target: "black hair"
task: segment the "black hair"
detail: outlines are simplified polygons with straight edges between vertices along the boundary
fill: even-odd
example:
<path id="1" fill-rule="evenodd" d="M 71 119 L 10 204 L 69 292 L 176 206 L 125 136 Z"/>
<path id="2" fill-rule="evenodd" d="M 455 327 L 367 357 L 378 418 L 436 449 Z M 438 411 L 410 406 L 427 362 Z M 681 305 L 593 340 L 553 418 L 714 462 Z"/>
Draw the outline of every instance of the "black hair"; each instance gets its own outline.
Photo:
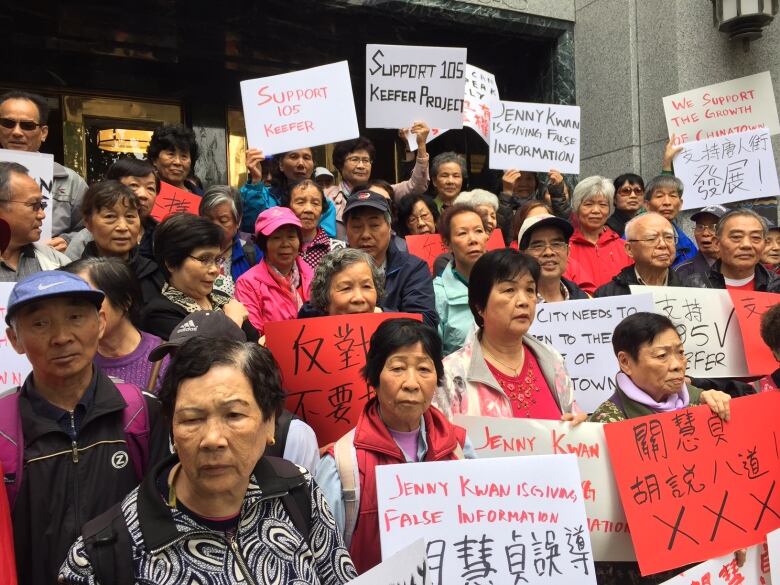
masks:
<path id="1" fill-rule="evenodd" d="M 8 100 L 13 99 L 27 100 L 32 102 L 38 110 L 39 114 L 38 119 L 38 123 L 42 125 L 47 125 L 49 113 L 49 107 L 46 99 L 42 96 L 34 93 L 18 90 L 12 90 L 0 95 L 0 105 Z"/>
<path id="2" fill-rule="evenodd" d="M 616 194 L 623 185 L 627 182 L 633 185 L 639 185 L 644 193 L 645 186 L 644 181 L 642 177 L 636 174 L 632 173 L 624 173 L 614 179 L 614 186 Z"/>
<path id="3" fill-rule="evenodd" d="M 623 319 L 616 327 L 612 336 L 613 349 L 616 356 L 622 351 L 628 354 L 634 361 L 638 360 L 640 350 L 643 345 L 652 343 L 658 335 L 668 330 L 677 331 L 675 326 L 669 318 L 661 314 L 649 312 L 637 312 Z"/>
<path id="4" fill-rule="evenodd" d="M 161 152 L 165 150 L 178 150 L 190 153 L 191 165 L 193 170 L 199 155 L 199 149 L 194 132 L 189 128 L 181 124 L 166 124 L 156 128 L 151 137 L 147 150 L 147 157 L 152 163 L 159 157 Z"/>
<path id="5" fill-rule="evenodd" d="M 180 267 L 195 249 L 201 247 L 220 247 L 223 236 L 223 229 L 208 219 L 183 212 L 170 215 L 156 227 L 154 234 L 154 255 L 158 265 L 168 279 L 170 276 L 170 269 Z"/>
<path id="6" fill-rule="evenodd" d="M 155 168 L 147 159 L 139 159 L 132 156 L 121 156 L 110 166 L 106 172 L 105 179 L 110 180 L 119 180 L 126 177 L 145 177 L 151 174 L 155 177 L 156 188 L 159 193 L 160 181 Z"/>
<path id="7" fill-rule="evenodd" d="M 370 139 L 361 136 L 355 139 L 340 142 L 335 145 L 332 155 L 334 165 L 341 173 L 344 165 L 345 160 L 350 153 L 360 150 L 365 150 L 373 161 L 376 154 L 376 150 Z"/>
<path id="8" fill-rule="evenodd" d="M 776 353 L 780 352 L 780 303 L 776 303 L 761 317 L 760 334 L 764 342 L 772 351 Z"/>
<path id="9" fill-rule="evenodd" d="M 113 257 L 90 257 L 77 260 L 61 268 L 63 271 L 75 274 L 86 273 L 89 279 L 97 289 L 103 292 L 111 305 L 123 312 L 135 327 L 140 327 L 141 292 L 138 280 L 132 269 L 121 259 Z"/>
<path id="10" fill-rule="evenodd" d="M 238 341 L 230 339 L 195 336 L 182 344 L 175 352 L 165 373 L 158 396 L 163 414 L 170 423 L 173 417 L 178 390 L 183 381 L 203 376 L 216 366 L 233 366 L 243 374 L 249 382 L 256 402 L 265 421 L 277 416 L 282 410 L 286 395 L 282 387 L 279 368 L 270 351 L 256 343 Z"/>
<path id="11" fill-rule="evenodd" d="M 465 213 L 472 213 L 477 215 L 481 219 L 484 230 L 485 226 L 484 217 L 471 205 L 462 203 L 458 203 L 450 206 L 443 212 L 438 222 L 438 232 L 441 236 L 442 241 L 449 246 L 451 238 L 451 225 L 452 219 Z"/>
<path id="12" fill-rule="evenodd" d="M 281 206 L 289 208 L 291 207 L 292 191 L 297 189 L 314 188 L 319 192 L 322 202 L 322 216 L 326 213 L 328 207 L 326 197 L 321 186 L 312 179 L 303 179 L 289 184 L 289 188 L 283 191 L 280 201 Z"/>
<path id="13" fill-rule="evenodd" d="M 439 211 L 433 199 L 427 195 L 423 194 L 408 194 L 400 199 L 397 206 L 397 220 L 396 231 L 400 237 L 405 237 L 411 234 L 407 222 L 413 211 L 416 204 L 421 201 L 426 205 L 433 218 L 434 227 L 438 226 L 439 215 Z"/>
<path id="14" fill-rule="evenodd" d="M 442 350 L 442 342 L 436 330 L 418 320 L 407 318 L 396 318 L 383 321 L 371 336 L 369 350 L 366 356 L 366 363 L 360 374 L 372 388 L 378 388 L 380 375 L 388 358 L 402 348 L 421 343 L 423 350 L 433 361 L 437 377 L 437 383 L 442 384 L 444 373 Z"/>
<path id="15" fill-rule="evenodd" d="M 15 162 L 0 161 L 0 202 L 7 202 L 12 198 L 11 180 L 12 174 L 28 175 L 29 171 L 25 166 Z"/>
<path id="16" fill-rule="evenodd" d="M 274 155 L 272 159 L 263 159 L 266 160 L 271 160 L 270 173 L 271 171 L 271 184 L 279 189 L 283 193 L 288 193 L 294 183 L 297 183 L 301 181 L 293 181 L 293 184 L 281 170 L 281 163 L 284 158 L 292 152 L 303 150 L 309 150 L 312 157 L 312 161 L 314 161 L 314 153 L 311 147 L 305 147 L 301 148 L 279 153 Z"/>
<path id="17" fill-rule="evenodd" d="M 510 248 L 488 251 L 478 259 L 472 268 L 469 279 L 468 294 L 468 302 L 476 323 L 481 328 L 484 324 L 484 320 L 479 313 L 484 310 L 493 287 L 499 282 L 512 280 L 525 273 L 530 274 L 536 284 L 540 275 L 540 266 L 535 258 Z"/>
<path id="18" fill-rule="evenodd" d="M 122 202 L 129 208 L 138 210 L 140 206 L 140 202 L 138 197 L 133 190 L 116 180 L 104 180 L 91 185 L 84 194 L 80 209 L 81 213 L 83 217 L 88 217 L 96 213 L 105 208 L 113 208 L 117 203 Z"/>

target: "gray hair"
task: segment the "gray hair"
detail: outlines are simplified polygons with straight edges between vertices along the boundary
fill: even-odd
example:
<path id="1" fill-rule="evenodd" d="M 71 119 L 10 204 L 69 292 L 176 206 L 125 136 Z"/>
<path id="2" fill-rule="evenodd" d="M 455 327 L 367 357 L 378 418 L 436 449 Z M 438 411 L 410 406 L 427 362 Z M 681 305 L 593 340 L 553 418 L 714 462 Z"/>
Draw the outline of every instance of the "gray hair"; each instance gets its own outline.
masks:
<path id="1" fill-rule="evenodd" d="M 580 207 L 583 202 L 598 196 L 603 195 L 607 199 L 609 206 L 609 216 L 614 212 L 614 194 L 615 190 L 613 181 L 602 176 L 595 175 L 586 178 L 580 181 L 574 189 L 571 200 L 572 209 L 574 214 L 578 213 Z"/>
<path id="2" fill-rule="evenodd" d="M 430 164 L 430 174 L 431 178 L 435 178 L 438 175 L 439 169 L 443 164 L 451 163 L 455 163 L 459 165 L 461 169 L 461 173 L 464 180 L 467 176 L 467 166 L 465 158 L 456 152 L 450 151 L 441 153 L 433 158 Z"/>
<path id="3" fill-rule="evenodd" d="M 658 216 L 668 222 L 670 227 L 674 230 L 674 227 L 669 220 L 659 213 L 655 212 L 648 212 L 637 215 L 627 222 L 624 229 L 624 234 L 627 241 L 634 238 L 636 228 L 643 218 Z"/>
<path id="4" fill-rule="evenodd" d="M 19 163 L 13 162 L 0 162 L 0 201 L 8 201 L 12 198 L 11 183 L 11 177 L 13 173 L 19 174 L 28 175 L 28 169 Z"/>
<path id="5" fill-rule="evenodd" d="M 655 177 L 648 182 L 645 188 L 645 192 L 644 197 L 645 201 L 650 201 L 655 190 L 661 188 L 670 189 L 674 187 L 678 192 L 681 199 L 683 195 L 683 184 L 680 179 L 673 175 L 666 175 L 662 174 Z"/>
<path id="6" fill-rule="evenodd" d="M 492 207 L 497 213 L 499 205 L 498 196 L 484 189 L 472 189 L 474 190 L 461 192 L 456 198 L 453 203 L 456 204 L 460 203 L 468 205 L 475 208 L 478 206 L 485 205 Z"/>
<path id="7" fill-rule="evenodd" d="M 762 232 L 765 239 L 768 237 L 768 229 L 767 224 L 763 217 L 751 209 L 745 208 L 738 208 L 740 209 L 735 209 L 728 212 L 718 221 L 716 228 L 716 237 L 721 238 L 726 222 L 735 217 L 748 217 L 756 219 L 762 227 Z"/>
<path id="8" fill-rule="evenodd" d="M 236 222 L 240 222 L 243 214 L 243 205 L 238 190 L 228 185 L 215 185 L 210 187 L 206 191 L 202 197 L 199 207 L 199 215 L 204 216 L 215 209 L 219 206 L 226 203 L 230 205 L 231 211 Z"/>
<path id="9" fill-rule="evenodd" d="M 376 266 L 372 257 L 364 251 L 353 248 L 343 248 L 329 252 L 323 257 L 315 270 L 310 289 L 310 302 L 317 309 L 327 313 L 327 308 L 330 303 L 330 287 L 333 278 L 351 265 L 365 262 L 370 267 L 373 281 L 377 296 L 377 305 L 384 295 L 385 276 Z"/>

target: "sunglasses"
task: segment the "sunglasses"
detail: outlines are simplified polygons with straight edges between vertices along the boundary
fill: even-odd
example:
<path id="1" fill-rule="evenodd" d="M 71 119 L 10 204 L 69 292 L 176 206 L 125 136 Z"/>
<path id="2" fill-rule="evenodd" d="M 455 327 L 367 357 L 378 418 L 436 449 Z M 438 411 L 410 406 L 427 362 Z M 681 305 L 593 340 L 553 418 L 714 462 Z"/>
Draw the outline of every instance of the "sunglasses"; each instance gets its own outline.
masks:
<path id="1" fill-rule="evenodd" d="M 35 130 L 44 125 L 30 120 L 16 120 L 9 118 L 0 118 L 0 126 L 7 129 L 11 130 L 15 128 L 18 124 L 22 131 L 30 132 Z"/>

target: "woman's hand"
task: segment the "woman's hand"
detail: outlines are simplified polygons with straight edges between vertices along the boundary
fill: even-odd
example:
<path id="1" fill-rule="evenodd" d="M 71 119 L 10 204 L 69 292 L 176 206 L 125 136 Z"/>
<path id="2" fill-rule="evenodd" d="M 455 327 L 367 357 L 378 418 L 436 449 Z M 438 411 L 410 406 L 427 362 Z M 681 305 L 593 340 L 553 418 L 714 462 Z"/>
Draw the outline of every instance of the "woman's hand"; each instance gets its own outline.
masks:
<path id="1" fill-rule="evenodd" d="M 731 396 L 724 392 L 716 390 L 706 390 L 701 392 L 700 399 L 702 403 L 710 407 L 710 409 L 724 421 L 730 421 L 730 404 Z"/>
<path id="2" fill-rule="evenodd" d="M 683 146 L 675 146 L 674 143 L 676 135 L 672 134 L 665 146 L 662 168 L 663 171 L 671 172 L 673 160 L 678 153 L 683 150 Z"/>
<path id="3" fill-rule="evenodd" d="M 68 241 L 61 237 L 57 236 L 47 241 L 46 244 L 47 245 L 59 252 L 64 253 L 68 245 Z"/>
<path id="4" fill-rule="evenodd" d="M 521 171 L 514 169 L 510 169 L 505 171 L 502 177 L 502 192 L 510 194 L 510 196 L 513 191 L 515 182 L 521 177 Z"/>
<path id="5" fill-rule="evenodd" d="M 738 567 L 742 567 L 744 564 L 746 560 L 746 550 L 748 549 L 739 549 L 733 553 Z"/>
<path id="6" fill-rule="evenodd" d="M 571 422 L 571 426 L 574 427 L 585 421 L 587 418 L 587 413 L 563 413 L 560 420 L 564 422 Z"/>
<path id="7" fill-rule="evenodd" d="M 557 185 L 563 183 L 563 178 L 562 174 L 558 171 L 554 169 L 550 169 L 548 173 L 548 184 L 553 185 Z"/>
<path id="8" fill-rule="evenodd" d="M 262 163 L 265 159 L 265 157 L 262 150 L 258 149 L 250 149 L 246 151 L 246 165 L 253 183 L 260 182 L 264 179 L 262 169 Z"/>
<path id="9" fill-rule="evenodd" d="M 418 157 L 427 155 L 426 141 L 430 131 L 429 126 L 423 121 L 415 121 L 411 127 L 410 132 L 415 135 L 418 148 L 417 153 Z"/>
<path id="10" fill-rule="evenodd" d="M 242 327 L 243 323 L 249 317 L 248 311 L 243 304 L 235 299 L 231 299 L 223 308 L 223 312 L 240 327 Z"/>

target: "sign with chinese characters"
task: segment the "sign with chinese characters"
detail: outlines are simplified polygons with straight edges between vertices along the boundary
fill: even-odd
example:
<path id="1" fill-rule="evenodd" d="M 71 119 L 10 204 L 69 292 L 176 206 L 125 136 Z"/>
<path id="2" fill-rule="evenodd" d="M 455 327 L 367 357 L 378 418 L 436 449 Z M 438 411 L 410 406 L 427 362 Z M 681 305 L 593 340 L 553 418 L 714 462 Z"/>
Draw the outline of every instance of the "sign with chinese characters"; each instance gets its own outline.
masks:
<path id="1" fill-rule="evenodd" d="M 29 174 L 40 187 L 42 196 L 47 203 L 45 211 L 45 217 L 41 226 L 40 242 L 44 243 L 52 238 L 53 198 L 52 194 L 53 188 L 53 178 L 54 160 L 52 154 L 5 149 L 0 149 L 0 162 L 14 162 L 22 165 L 27 169 Z"/>
<path id="2" fill-rule="evenodd" d="M 780 529 L 777 529 L 767 534 L 767 541 L 766 550 L 768 558 L 768 562 L 770 567 L 770 574 L 776 575 L 776 579 L 780 580 Z"/>
<path id="3" fill-rule="evenodd" d="M 675 174 L 685 186 L 682 209 L 695 209 L 710 205 L 780 195 L 780 189 L 770 136 L 767 128 L 703 141 L 687 143 L 674 159 Z"/>
<path id="4" fill-rule="evenodd" d="M 178 188 L 161 180 L 160 185 L 160 189 L 150 214 L 156 221 L 161 221 L 171 214 L 182 212 L 198 215 L 201 197 L 183 189 Z"/>
<path id="5" fill-rule="evenodd" d="M 378 565 L 348 583 L 350 585 L 430 585 L 426 559 L 426 544 L 423 539 L 419 539 L 396 553 Z"/>
<path id="6" fill-rule="evenodd" d="M 569 423 L 558 421 L 514 418 L 476 417 L 456 415 L 452 421 L 466 429 L 475 451 L 480 458 L 570 454 L 576 454 L 582 482 L 582 495 L 584 499 L 593 552 L 594 561 L 635 561 L 628 525 L 618 495 L 609 460 L 602 424 L 585 422 L 573 428 Z"/>
<path id="7" fill-rule="evenodd" d="M 442 239 L 439 234 L 406 235 L 406 240 L 409 253 L 425 261 L 428 265 L 430 271 L 435 277 L 434 268 L 434 263 L 437 257 L 441 255 L 449 252 Z M 494 229 L 485 245 L 486 251 L 501 249 L 505 247 L 502 233 L 500 229 Z"/>
<path id="8" fill-rule="evenodd" d="M 286 407 L 313 428 L 321 446 L 334 442 L 355 426 L 365 404 L 374 392 L 359 373 L 365 364 L 371 336 L 384 320 L 403 317 L 421 320 L 421 315 L 398 313 L 367 313 L 345 316 L 333 316 L 267 323 L 265 327 L 266 344 L 278 363 L 283 385 L 288 395 Z"/>
<path id="9" fill-rule="evenodd" d="M 667 413 L 637 418 L 605 425 L 605 433 L 619 493 L 628 520 L 641 573 L 646 575 L 723 555 L 740 548 L 763 542 L 766 534 L 780 526 L 780 462 L 776 415 L 780 405 L 780 392 L 768 392 L 731 400 L 731 420 L 725 423 L 706 406 L 690 407 Z"/>
<path id="10" fill-rule="evenodd" d="M 675 144 L 697 141 L 765 128 L 773 135 L 780 132 L 780 125 L 770 72 L 761 73 L 687 91 L 662 98 L 669 136 L 676 134 Z"/>
<path id="11" fill-rule="evenodd" d="M 745 377 L 750 374 L 746 360 L 739 326 L 734 313 L 734 308 L 727 290 L 677 287 L 643 286 L 630 285 L 632 294 L 643 293 L 652 293 L 655 306 L 655 311 L 670 318 L 675 325 L 684 345 L 687 359 L 687 376 L 703 378 Z"/>
<path id="12" fill-rule="evenodd" d="M 780 302 L 780 295 L 775 293 L 757 292 L 738 290 L 728 290 L 735 310 L 749 372 L 755 375 L 764 375 L 772 373 L 777 368 L 778 363 L 768 346 L 764 343 L 760 333 L 760 324 L 762 316 L 773 306 Z"/>
<path id="13" fill-rule="evenodd" d="M 356 138 L 359 134 L 349 69 L 347 60 L 340 62 L 289 73 L 243 81 L 240 85 L 249 147 L 263 150 L 264 154 L 276 154 L 296 149 Z"/>
<path id="14" fill-rule="evenodd" d="M 772 581 L 770 574 L 767 548 L 767 544 L 758 544 L 747 549 L 745 562 L 742 567 L 738 567 L 733 553 L 702 563 L 687 570 L 661 585 L 771 585 Z"/>
<path id="15" fill-rule="evenodd" d="M 490 138 L 490 168 L 503 170 L 514 169 L 525 171 L 548 172 L 553 168 L 562 173 L 578 174 L 580 162 L 580 107 L 576 106 L 501 101 L 492 111 Z"/>
<path id="16" fill-rule="evenodd" d="M 461 48 L 367 44 L 366 49 L 366 128 L 408 128 L 416 120 L 424 120 L 430 127 L 443 128 L 462 128 L 463 122 L 462 117 L 467 49 Z"/>
<path id="17" fill-rule="evenodd" d="M 434 585 L 470 583 L 596 584 L 593 560 L 576 458 L 572 455 L 540 455 L 532 457 L 427 462 L 377 466 L 376 471 L 380 536 L 383 558 L 387 558 L 414 539 L 423 538 L 427 541 L 427 557 L 429 574 Z"/>
<path id="18" fill-rule="evenodd" d="M 648 294 L 630 295 L 537 304 L 535 318 L 529 330 L 530 334 L 559 351 L 563 356 L 574 387 L 574 397 L 581 409 L 586 412 L 592 412 L 603 402 L 611 396 L 615 389 L 615 376 L 619 369 L 612 345 L 612 334 L 616 326 L 626 317 L 637 312 L 654 310 L 652 296 Z"/>
<path id="19" fill-rule="evenodd" d="M 21 355 L 16 352 L 8 339 L 4 325 L 0 330 L 0 396 L 8 389 L 18 386 L 21 386 L 28 374 L 32 371 L 32 367 L 25 355 Z M 6 311 L 8 300 L 15 283 L 0 283 L 0 323 L 5 324 Z"/>

